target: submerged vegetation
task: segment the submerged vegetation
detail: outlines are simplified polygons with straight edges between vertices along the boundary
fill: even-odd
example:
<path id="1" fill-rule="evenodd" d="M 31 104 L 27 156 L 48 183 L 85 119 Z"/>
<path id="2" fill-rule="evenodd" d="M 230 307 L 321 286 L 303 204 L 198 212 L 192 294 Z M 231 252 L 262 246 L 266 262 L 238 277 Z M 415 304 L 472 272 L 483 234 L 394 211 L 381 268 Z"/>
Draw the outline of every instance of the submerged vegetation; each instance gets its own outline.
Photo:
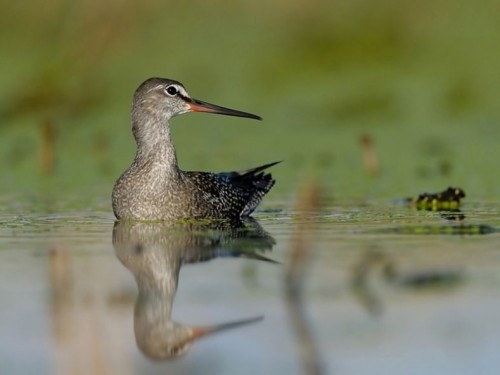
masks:
<path id="1" fill-rule="evenodd" d="M 413 198 L 407 198 L 406 203 L 410 206 L 415 207 L 419 210 L 436 211 L 458 211 L 460 206 L 461 199 L 465 197 L 465 193 L 462 189 L 450 187 L 439 193 L 423 193 Z"/>

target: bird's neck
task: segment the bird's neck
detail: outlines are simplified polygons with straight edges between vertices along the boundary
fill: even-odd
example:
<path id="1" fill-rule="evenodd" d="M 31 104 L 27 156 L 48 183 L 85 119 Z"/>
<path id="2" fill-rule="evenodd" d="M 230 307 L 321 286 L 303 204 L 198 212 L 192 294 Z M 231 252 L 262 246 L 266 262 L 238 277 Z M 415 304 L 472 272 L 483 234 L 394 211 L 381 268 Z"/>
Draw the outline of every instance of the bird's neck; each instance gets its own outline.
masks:
<path id="1" fill-rule="evenodd" d="M 160 164 L 166 168 L 177 171 L 178 167 L 176 152 L 171 137 L 171 133 L 170 126 L 166 120 L 153 117 L 145 123 L 139 124 L 133 121 L 133 130 L 137 145 L 136 162 L 141 163 L 145 162 L 148 163 L 154 162 Z"/>

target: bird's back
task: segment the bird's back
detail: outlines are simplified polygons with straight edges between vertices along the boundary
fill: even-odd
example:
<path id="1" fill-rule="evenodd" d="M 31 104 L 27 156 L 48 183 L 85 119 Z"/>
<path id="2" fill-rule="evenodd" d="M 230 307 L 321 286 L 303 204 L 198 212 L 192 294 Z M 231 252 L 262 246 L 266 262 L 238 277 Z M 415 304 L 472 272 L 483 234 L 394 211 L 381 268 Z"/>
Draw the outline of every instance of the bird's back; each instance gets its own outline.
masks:
<path id="1" fill-rule="evenodd" d="M 280 162 L 275 162 L 242 171 L 216 173 L 196 172 L 183 172 L 188 186 L 197 191 L 196 197 L 201 200 L 198 205 L 212 211 L 204 216 L 229 218 L 227 217 L 244 217 L 248 216 L 253 212 L 267 192 L 272 188 L 275 182 L 270 173 L 265 173 L 264 170 Z"/>

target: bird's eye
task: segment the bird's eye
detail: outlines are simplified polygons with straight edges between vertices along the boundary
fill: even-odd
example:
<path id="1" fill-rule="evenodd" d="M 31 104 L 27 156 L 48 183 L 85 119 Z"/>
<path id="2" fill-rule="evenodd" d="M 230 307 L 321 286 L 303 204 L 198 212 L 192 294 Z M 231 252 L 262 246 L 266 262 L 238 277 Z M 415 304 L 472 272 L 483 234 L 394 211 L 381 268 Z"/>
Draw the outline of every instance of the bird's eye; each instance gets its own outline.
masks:
<path id="1" fill-rule="evenodd" d="M 178 92 L 177 86 L 171 85 L 167 87 L 166 87 L 165 91 L 168 95 L 173 96 L 175 96 Z"/>

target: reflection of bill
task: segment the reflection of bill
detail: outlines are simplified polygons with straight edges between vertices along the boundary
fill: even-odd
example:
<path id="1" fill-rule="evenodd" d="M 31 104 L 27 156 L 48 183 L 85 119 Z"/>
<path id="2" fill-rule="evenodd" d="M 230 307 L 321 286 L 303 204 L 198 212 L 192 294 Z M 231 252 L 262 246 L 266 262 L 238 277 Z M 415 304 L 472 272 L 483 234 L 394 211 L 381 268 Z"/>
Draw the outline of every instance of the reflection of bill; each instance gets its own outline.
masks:
<path id="1" fill-rule="evenodd" d="M 178 282 L 179 272 L 182 264 L 204 261 L 221 256 L 246 257 L 270 262 L 274 261 L 256 252 L 271 251 L 275 241 L 253 220 L 251 221 L 228 224 L 224 222 L 179 224 L 166 222 L 149 223 L 145 222 L 116 221 L 113 232 L 113 244 L 118 258 L 133 274 L 138 285 L 139 293 L 134 312 L 134 326 L 137 345 L 146 356 L 159 360 L 176 358 L 186 353 L 194 340 L 207 335 L 259 321 L 263 317 L 258 317 L 210 326 L 192 327 L 171 320 L 171 313 Z"/>

